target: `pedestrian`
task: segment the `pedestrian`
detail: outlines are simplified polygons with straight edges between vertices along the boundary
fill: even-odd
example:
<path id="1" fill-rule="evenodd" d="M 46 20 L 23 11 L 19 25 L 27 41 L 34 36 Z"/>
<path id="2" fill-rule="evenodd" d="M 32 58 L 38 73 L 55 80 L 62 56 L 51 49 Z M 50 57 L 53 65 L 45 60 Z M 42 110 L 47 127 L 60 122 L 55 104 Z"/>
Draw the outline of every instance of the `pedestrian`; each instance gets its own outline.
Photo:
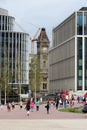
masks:
<path id="1" fill-rule="evenodd" d="M 58 97 L 56 100 L 56 111 L 58 109 L 59 101 Z"/>
<path id="2" fill-rule="evenodd" d="M 1 101 L 1 110 L 4 110 L 4 101 Z"/>
<path id="3" fill-rule="evenodd" d="M 83 114 L 84 112 L 87 117 L 87 115 L 87 100 L 82 109 Z"/>
<path id="4" fill-rule="evenodd" d="M 30 101 L 29 99 L 26 105 L 27 115 L 28 117 L 30 113 Z"/>
<path id="5" fill-rule="evenodd" d="M 78 104 L 80 101 L 80 96 L 78 96 L 77 98 Z"/>
<path id="6" fill-rule="evenodd" d="M 36 104 L 36 110 L 39 111 L 40 101 L 38 99 L 38 97 L 35 104 Z"/>
<path id="7" fill-rule="evenodd" d="M 30 108 L 33 113 L 34 107 L 34 103 L 35 105 L 34 101 L 31 101 L 30 104 Z"/>
<path id="8" fill-rule="evenodd" d="M 22 109 L 23 105 L 22 101 L 20 101 L 20 109 Z"/>
<path id="9" fill-rule="evenodd" d="M 62 107 L 63 105 L 62 99 L 60 97 L 59 102 L 59 107 Z"/>
<path id="10" fill-rule="evenodd" d="M 47 114 L 49 114 L 50 105 L 49 101 L 48 101 L 45 107 L 47 110 Z"/>
<path id="11" fill-rule="evenodd" d="M 11 105 L 12 105 L 12 109 L 16 108 L 15 107 L 14 100 Z"/>
<path id="12" fill-rule="evenodd" d="M 5 105 L 1 104 L 1 110 L 4 110 L 4 106 Z"/>
<path id="13" fill-rule="evenodd" d="M 7 104 L 7 109 L 9 113 L 11 110 L 11 105 L 9 101 Z"/>
<path id="14" fill-rule="evenodd" d="M 41 96 L 40 100 L 41 104 L 43 100 Z"/>

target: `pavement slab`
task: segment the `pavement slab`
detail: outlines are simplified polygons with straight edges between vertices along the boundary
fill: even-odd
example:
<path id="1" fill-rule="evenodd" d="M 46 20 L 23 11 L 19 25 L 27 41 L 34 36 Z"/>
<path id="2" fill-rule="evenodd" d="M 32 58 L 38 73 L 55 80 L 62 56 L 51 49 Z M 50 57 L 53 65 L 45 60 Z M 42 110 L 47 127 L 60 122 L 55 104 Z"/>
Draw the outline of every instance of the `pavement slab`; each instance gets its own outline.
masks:
<path id="1" fill-rule="evenodd" d="M 0 120 L 0 130 L 87 130 L 87 120 L 69 120 L 71 119 L 66 120 L 62 119 L 63 120 Z"/>
<path id="2" fill-rule="evenodd" d="M 87 130 L 87 118 L 84 114 L 70 113 L 65 112 L 61 112 L 57 110 L 56 109 L 53 105 L 51 106 L 49 114 L 48 115 L 45 107 L 45 104 L 41 104 L 39 112 L 38 110 L 37 112 L 35 108 L 33 112 L 31 111 L 30 110 L 30 114 L 31 115 L 27 116 L 27 113 L 25 109 L 25 104 L 21 110 L 19 106 L 20 105 L 16 105 L 14 110 L 11 110 L 9 113 L 7 110 L 6 105 L 3 110 L 1 108 L 0 111 L 0 130 Z M 77 107 L 83 104 L 76 104 Z"/>

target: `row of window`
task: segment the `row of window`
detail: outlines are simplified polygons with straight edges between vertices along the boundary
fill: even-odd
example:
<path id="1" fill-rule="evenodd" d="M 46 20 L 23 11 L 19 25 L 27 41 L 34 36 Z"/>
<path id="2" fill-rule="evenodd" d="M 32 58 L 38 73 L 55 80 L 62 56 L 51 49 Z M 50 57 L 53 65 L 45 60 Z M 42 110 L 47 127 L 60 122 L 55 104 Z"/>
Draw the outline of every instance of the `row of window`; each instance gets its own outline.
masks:
<path id="1" fill-rule="evenodd" d="M 87 13 L 84 13 L 84 16 L 83 13 L 78 13 L 77 18 L 77 35 L 87 35 Z M 84 29 L 84 33 L 83 31 Z"/>
<path id="2" fill-rule="evenodd" d="M 9 31 L 13 30 L 14 22 L 14 18 L 9 16 L 4 16 L 0 15 L 0 30 L 11 30 Z"/>
<path id="3" fill-rule="evenodd" d="M 78 37 L 80 38 L 77 38 L 77 58 L 78 56 L 77 60 L 78 58 L 77 65 L 77 69 L 78 67 L 77 72 L 77 78 L 78 76 L 77 80 L 78 78 L 77 86 L 77 90 L 82 90 L 82 85 L 83 71 L 83 57 L 82 59 L 83 55 L 83 48 L 82 50 L 83 46 L 83 44 L 82 40 L 83 42 L 82 37 Z M 85 54 L 84 53 L 85 58 L 84 56 L 85 60 L 85 90 L 87 90 L 87 38 L 84 38 L 85 45 L 84 49 L 85 48 L 84 52 Z"/>

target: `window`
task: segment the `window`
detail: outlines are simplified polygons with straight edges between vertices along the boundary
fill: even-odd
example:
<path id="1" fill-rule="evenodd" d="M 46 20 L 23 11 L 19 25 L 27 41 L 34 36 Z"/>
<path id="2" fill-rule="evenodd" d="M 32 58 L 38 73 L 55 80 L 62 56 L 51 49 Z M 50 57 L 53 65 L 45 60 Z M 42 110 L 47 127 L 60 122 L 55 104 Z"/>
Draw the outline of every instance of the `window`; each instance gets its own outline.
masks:
<path id="1" fill-rule="evenodd" d="M 85 90 L 87 90 L 87 38 L 85 38 Z"/>
<path id="2" fill-rule="evenodd" d="M 82 29 L 83 19 L 82 21 L 83 16 L 82 18 L 82 13 L 80 13 L 79 15 L 78 13 L 77 20 L 77 35 L 82 35 L 83 34 Z"/>
<path id="3" fill-rule="evenodd" d="M 87 79 L 86 81 L 86 87 L 87 85 Z"/>
<path id="4" fill-rule="evenodd" d="M 46 67 L 46 61 L 43 61 L 43 67 Z"/>
<path id="5" fill-rule="evenodd" d="M 44 77 L 43 80 L 44 81 L 46 82 L 47 80 L 48 79 Z"/>
<path id="6" fill-rule="evenodd" d="M 87 69 L 86 71 L 86 75 L 85 75 L 87 78 Z"/>
<path id="7" fill-rule="evenodd" d="M 79 80 L 79 86 L 82 86 L 82 80 Z"/>
<path id="8" fill-rule="evenodd" d="M 43 47 L 43 51 L 44 53 L 47 52 L 47 47 Z"/>
<path id="9" fill-rule="evenodd" d="M 84 18 L 84 34 L 87 35 L 87 13 L 85 13 Z"/>
<path id="10" fill-rule="evenodd" d="M 82 37 L 78 37 L 77 40 L 77 66 L 78 70 L 76 71 L 78 71 L 77 78 L 78 82 L 77 86 L 77 90 L 82 90 Z"/>
<path id="11" fill-rule="evenodd" d="M 82 70 L 79 70 L 79 76 L 82 76 Z"/>
<path id="12" fill-rule="evenodd" d="M 82 59 L 79 59 L 79 66 L 82 66 Z"/>
<path id="13" fill-rule="evenodd" d="M 43 89 L 47 89 L 47 83 L 43 83 Z"/>

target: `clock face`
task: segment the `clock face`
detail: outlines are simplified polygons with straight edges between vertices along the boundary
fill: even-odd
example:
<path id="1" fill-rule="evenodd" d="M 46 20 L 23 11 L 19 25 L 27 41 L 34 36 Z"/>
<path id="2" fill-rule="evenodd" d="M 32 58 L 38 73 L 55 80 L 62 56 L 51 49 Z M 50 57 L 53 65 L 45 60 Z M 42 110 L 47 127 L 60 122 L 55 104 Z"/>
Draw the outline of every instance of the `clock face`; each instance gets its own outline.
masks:
<path id="1" fill-rule="evenodd" d="M 44 52 L 47 51 L 47 47 L 43 47 L 43 50 Z"/>

